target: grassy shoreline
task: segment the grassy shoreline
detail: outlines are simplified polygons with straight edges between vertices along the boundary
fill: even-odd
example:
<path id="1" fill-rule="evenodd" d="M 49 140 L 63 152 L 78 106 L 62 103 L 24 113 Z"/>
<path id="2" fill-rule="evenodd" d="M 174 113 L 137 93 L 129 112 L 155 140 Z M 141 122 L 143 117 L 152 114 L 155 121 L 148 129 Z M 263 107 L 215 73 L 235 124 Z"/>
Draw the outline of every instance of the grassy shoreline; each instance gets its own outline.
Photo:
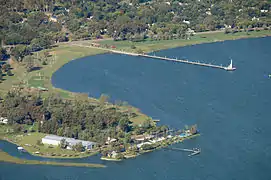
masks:
<path id="1" fill-rule="evenodd" d="M 13 144 L 19 146 L 23 147 L 29 154 L 40 157 L 58 159 L 75 159 L 89 157 L 98 154 L 98 151 L 92 152 L 88 152 L 80 153 L 65 149 L 61 149 L 60 147 L 54 146 L 49 147 L 48 145 L 36 145 L 36 141 L 41 139 L 41 138 L 45 136 L 45 134 L 35 132 L 37 133 L 31 133 L 31 135 L 19 134 L 8 134 L 6 135 L 2 133 L 0 135 L 0 140 L 3 140 Z M 40 154 L 36 154 L 37 150 Z"/>
<path id="2" fill-rule="evenodd" d="M 173 48 L 188 46 L 200 44 L 211 43 L 220 42 L 230 40 L 234 40 L 252 38 L 266 37 L 271 36 L 271 30 L 262 30 L 258 31 L 252 31 L 247 34 L 246 32 L 240 32 L 232 34 L 224 34 L 226 33 L 220 31 L 216 32 L 208 33 L 200 33 L 193 36 L 191 36 L 189 40 L 181 39 L 167 40 L 153 41 L 148 39 L 142 42 L 119 41 L 108 40 L 96 41 L 99 43 L 103 45 L 111 45 L 115 46 L 119 49 L 126 51 L 132 52 L 136 52 L 139 49 L 145 52 L 145 53 L 149 53 L 155 51 L 163 50 Z M 81 43 L 84 45 L 90 45 L 92 41 L 83 41 L 79 43 Z M 136 47 L 135 49 L 130 48 L 132 45 Z"/>
<path id="3" fill-rule="evenodd" d="M 10 77 L 5 77 L 5 79 L 0 85 L 0 92 L 5 92 L 9 90 L 16 84 L 23 81 L 23 86 L 34 87 L 42 86 L 48 89 L 48 92 L 42 93 L 46 96 L 50 93 L 56 93 L 65 98 L 72 99 L 81 95 L 82 98 L 86 98 L 87 94 L 70 92 L 62 89 L 56 88 L 52 85 L 51 79 L 53 74 L 60 68 L 66 64 L 72 61 L 83 57 L 107 53 L 106 51 L 101 50 L 89 47 L 83 47 L 73 46 L 68 43 L 63 43 L 58 46 L 51 49 L 45 50 L 51 54 L 51 61 L 49 65 L 41 66 L 41 69 L 27 73 L 25 69 L 22 65 L 16 63 L 12 64 L 13 70 L 15 75 Z M 166 49 L 186 46 L 198 44 L 220 42 L 220 41 L 233 40 L 248 38 L 255 38 L 262 37 L 271 36 L 271 30 L 263 30 L 259 31 L 253 31 L 248 34 L 244 32 L 240 32 L 233 34 L 225 34 L 222 32 L 217 32 L 202 34 L 197 34 L 191 37 L 190 40 L 177 39 L 175 40 L 165 40 L 155 41 L 147 40 L 143 42 L 137 42 L 135 43 L 128 41 L 101 40 L 98 42 L 102 45 L 114 45 L 119 49 L 131 52 L 135 52 L 139 49 L 147 53 Z M 89 41 L 78 41 L 72 42 L 88 46 L 95 41 L 91 40 Z M 39 55 L 33 54 L 42 58 L 43 51 L 39 53 L 38 51 Z M 97 102 L 97 99 L 93 98 L 89 98 L 94 101 L 92 102 Z M 130 48 L 133 44 L 137 48 L 135 49 Z"/>
<path id="4" fill-rule="evenodd" d="M 88 56 L 106 53 L 106 51 L 100 50 L 93 48 L 84 47 L 80 47 L 69 45 L 69 43 L 65 43 L 51 49 L 45 50 L 51 54 L 51 63 L 48 65 L 42 66 L 40 70 L 34 71 L 27 73 L 26 74 L 25 69 L 22 65 L 14 63 L 12 66 L 14 69 L 15 76 L 5 77 L 6 79 L 4 82 L 0 83 L 0 94 L 9 90 L 13 87 L 13 85 L 23 80 L 25 80 L 24 86 L 28 85 L 28 87 L 35 87 L 42 86 L 48 89 L 48 91 L 41 94 L 46 97 L 51 93 L 58 93 L 61 97 L 69 99 L 81 99 L 85 100 L 87 99 L 91 102 L 96 103 L 99 101 L 94 98 L 89 98 L 87 94 L 74 93 L 61 89 L 55 88 L 51 81 L 52 76 L 56 71 L 67 63 L 80 58 Z M 121 41 L 103 40 L 98 43 L 102 44 L 106 44 L 113 45 L 117 46 L 117 48 L 131 52 L 136 50 L 135 49 L 131 49 L 131 45 L 135 45 L 137 50 L 139 48 L 145 52 L 150 52 L 165 49 L 185 46 L 197 44 L 218 42 L 220 41 L 241 39 L 244 38 L 253 38 L 271 36 L 271 30 L 262 30 L 258 31 L 249 32 L 249 36 L 244 32 L 240 32 L 233 34 L 225 34 L 222 32 L 216 32 L 212 33 L 200 34 L 194 36 L 189 40 L 169 40 L 153 41 L 147 40 L 144 42 L 133 43 L 128 41 Z M 129 110 L 133 109 L 139 116 L 135 118 L 135 122 L 141 123 L 149 117 L 146 115 L 141 113 L 136 107 L 123 107 L 124 110 L 130 108 Z M 51 158 L 49 157 L 57 158 L 57 156 L 44 156 L 37 154 L 33 154 L 32 151 L 28 151 L 33 155 Z M 90 45 L 91 41 L 83 41 L 77 43 L 81 43 L 85 45 Z M 22 144 L 16 144 L 23 146 L 27 151 L 29 147 L 26 147 Z M 39 52 L 39 56 L 44 53 L 43 52 Z M 79 158 L 77 157 L 65 157 L 68 158 Z M 42 78 L 41 77 L 37 74 L 42 74 Z M 83 157 L 91 156 L 87 155 Z M 58 157 L 61 158 L 66 158 L 64 157 Z"/>
<path id="5" fill-rule="evenodd" d="M 61 166 L 78 167 L 84 167 L 99 168 L 103 168 L 107 166 L 101 164 L 83 163 L 78 163 L 66 162 L 62 162 L 44 161 L 30 160 L 22 159 L 15 157 L 12 156 L 7 153 L 0 150 L 0 162 L 5 162 L 10 163 L 21 164 L 38 165 L 48 165 Z"/>

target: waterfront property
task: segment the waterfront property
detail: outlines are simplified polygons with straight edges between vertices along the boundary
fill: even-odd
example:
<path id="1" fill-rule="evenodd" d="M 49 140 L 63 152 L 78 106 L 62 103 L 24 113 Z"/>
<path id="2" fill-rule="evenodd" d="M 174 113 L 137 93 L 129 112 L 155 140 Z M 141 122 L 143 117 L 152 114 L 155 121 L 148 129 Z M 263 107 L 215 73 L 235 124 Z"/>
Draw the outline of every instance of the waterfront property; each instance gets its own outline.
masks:
<path id="1" fill-rule="evenodd" d="M 0 124 L 7 124 L 8 123 L 8 119 L 6 118 L 0 117 Z"/>
<path id="2" fill-rule="evenodd" d="M 62 140 L 64 139 L 67 143 L 67 149 L 72 149 L 72 147 L 79 143 L 83 143 L 82 144 L 85 149 L 93 149 L 95 147 L 96 143 L 94 142 L 80 140 L 72 138 L 63 137 L 54 135 L 48 135 L 43 138 L 42 139 L 42 143 L 45 144 L 53 145 L 57 146 L 60 145 L 61 141 Z"/>

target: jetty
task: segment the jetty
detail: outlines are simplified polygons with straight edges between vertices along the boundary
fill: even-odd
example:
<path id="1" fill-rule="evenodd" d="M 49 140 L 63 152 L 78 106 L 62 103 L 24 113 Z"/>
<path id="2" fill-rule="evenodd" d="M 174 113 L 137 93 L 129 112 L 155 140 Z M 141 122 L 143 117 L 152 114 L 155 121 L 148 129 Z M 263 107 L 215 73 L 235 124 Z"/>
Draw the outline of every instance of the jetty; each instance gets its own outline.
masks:
<path id="1" fill-rule="evenodd" d="M 178 148 L 174 148 L 166 147 L 168 148 L 164 148 L 169 150 L 180 151 L 188 152 L 192 153 L 187 156 L 193 156 L 198 154 L 202 151 L 198 148 L 188 149 Z"/>
<path id="2" fill-rule="evenodd" d="M 133 53 L 129 52 L 113 50 L 110 50 L 110 52 L 120 54 L 135 56 L 139 56 L 149 58 L 155 59 L 162 60 L 170 61 L 183 63 L 196 65 L 208 67 L 221 69 L 229 71 L 232 71 L 236 69 L 233 65 L 232 61 L 231 59 L 231 63 L 227 66 L 218 65 L 214 65 L 210 63 L 209 64 L 200 62 L 184 60 L 175 58 L 176 59 L 172 58 L 164 57 L 152 55 L 144 54 Z"/>
<path id="3" fill-rule="evenodd" d="M 110 52 L 112 53 L 121 54 L 133 56 L 143 57 L 148 58 L 162 60 L 174 62 L 178 62 L 188 64 L 196 65 L 206 67 L 215 68 L 224 70 L 229 71 L 233 71 L 237 68 L 233 67 L 232 59 L 231 62 L 228 66 L 216 65 L 209 63 L 210 64 L 202 62 L 190 61 L 176 58 L 162 57 L 163 56 L 150 55 L 142 53 L 143 54 L 137 53 L 127 52 L 125 51 L 115 50 L 107 48 L 92 46 L 79 44 L 77 43 L 71 43 L 71 45 L 73 45 L 83 47 L 95 48 L 98 49 Z"/>

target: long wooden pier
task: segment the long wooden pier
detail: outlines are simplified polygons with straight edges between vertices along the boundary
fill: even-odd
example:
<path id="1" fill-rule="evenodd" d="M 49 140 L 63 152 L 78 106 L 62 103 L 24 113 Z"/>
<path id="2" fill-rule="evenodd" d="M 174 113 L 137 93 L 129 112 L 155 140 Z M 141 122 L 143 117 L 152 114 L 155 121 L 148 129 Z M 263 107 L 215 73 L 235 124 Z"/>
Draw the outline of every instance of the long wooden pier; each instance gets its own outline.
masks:
<path id="1" fill-rule="evenodd" d="M 232 60 L 229 66 L 216 65 L 212 64 L 205 63 L 193 61 L 184 60 L 175 58 L 175 59 L 173 58 L 157 56 L 153 55 L 143 54 L 128 52 L 116 50 L 104 48 L 92 46 L 83 45 L 75 43 L 70 44 L 73 45 L 77 45 L 75 46 L 85 47 L 94 48 L 102 50 L 111 52 L 112 53 L 128 55 L 132 56 L 136 56 L 155 59 L 162 60 L 164 60 L 168 61 L 177 62 L 196 65 L 207 67 L 216 68 L 224 70 L 231 71 L 235 70 L 235 69 L 232 65 Z"/>
<path id="2" fill-rule="evenodd" d="M 168 147 L 166 149 L 170 150 L 181 151 L 187 152 L 191 152 L 192 153 L 187 156 L 191 156 L 199 154 L 201 151 L 199 148 L 191 149 L 176 148 L 172 148 Z"/>
<path id="3" fill-rule="evenodd" d="M 161 60 L 171 61 L 175 62 L 179 62 L 183 63 L 196 65 L 208 67 L 221 69 L 229 71 L 235 70 L 236 69 L 232 67 L 232 61 L 231 64 L 228 66 L 216 65 L 210 64 L 199 62 L 185 60 L 174 58 L 176 59 L 172 58 L 164 57 L 152 55 L 143 54 L 133 53 L 122 51 L 110 50 L 110 52 L 115 53 L 128 55 L 135 56 L 139 56 L 149 58 Z"/>

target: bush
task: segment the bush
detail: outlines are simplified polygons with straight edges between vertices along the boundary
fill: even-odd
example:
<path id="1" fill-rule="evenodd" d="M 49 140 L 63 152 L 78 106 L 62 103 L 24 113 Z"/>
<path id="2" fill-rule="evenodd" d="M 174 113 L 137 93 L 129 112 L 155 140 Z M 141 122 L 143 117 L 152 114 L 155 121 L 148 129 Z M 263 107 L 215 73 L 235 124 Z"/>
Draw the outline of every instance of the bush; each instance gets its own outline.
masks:
<path id="1" fill-rule="evenodd" d="M 36 145 L 41 146 L 43 146 L 43 144 L 41 140 L 37 140 Z"/>
<path id="2" fill-rule="evenodd" d="M 131 49 L 136 49 L 136 46 L 135 45 L 131 45 Z"/>
<path id="3" fill-rule="evenodd" d="M 8 69 L 7 74 L 9 76 L 13 76 L 13 74 L 10 69 L 9 71 Z"/>

